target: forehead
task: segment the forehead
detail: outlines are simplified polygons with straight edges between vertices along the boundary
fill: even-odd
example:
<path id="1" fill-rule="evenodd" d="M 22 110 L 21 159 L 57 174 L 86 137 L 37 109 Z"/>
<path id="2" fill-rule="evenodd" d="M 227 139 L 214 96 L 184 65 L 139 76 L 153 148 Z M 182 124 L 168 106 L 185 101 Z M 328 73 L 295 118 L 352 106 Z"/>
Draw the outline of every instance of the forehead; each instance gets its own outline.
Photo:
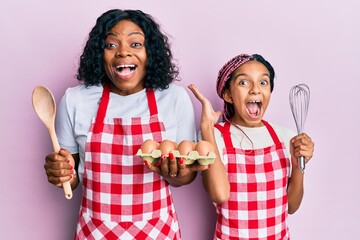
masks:
<path id="1" fill-rule="evenodd" d="M 264 74 L 270 75 L 269 74 L 269 72 L 265 65 L 260 62 L 256 61 L 248 61 L 240 66 L 233 72 L 233 76 L 238 76 L 236 75 L 243 74 L 250 75 L 255 73 L 263 75 Z"/>
<path id="2" fill-rule="evenodd" d="M 109 31 L 109 33 L 112 33 L 118 35 L 123 35 L 127 36 L 130 34 L 139 34 L 144 36 L 145 35 L 141 28 L 136 24 L 130 20 L 126 20 L 128 19 L 124 20 L 121 20 L 114 25 Z"/>

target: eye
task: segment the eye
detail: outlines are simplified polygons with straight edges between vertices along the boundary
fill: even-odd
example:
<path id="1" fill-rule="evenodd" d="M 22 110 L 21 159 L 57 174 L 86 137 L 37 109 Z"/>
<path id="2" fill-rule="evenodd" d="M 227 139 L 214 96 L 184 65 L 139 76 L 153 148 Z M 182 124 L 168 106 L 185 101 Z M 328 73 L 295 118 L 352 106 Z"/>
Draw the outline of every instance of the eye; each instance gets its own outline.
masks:
<path id="1" fill-rule="evenodd" d="M 269 81 L 268 83 L 268 80 L 263 80 L 259 83 L 262 85 L 268 85 Z"/>
<path id="2" fill-rule="evenodd" d="M 240 80 L 239 85 L 247 85 L 250 83 L 248 81 L 244 80 Z"/>
<path id="3" fill-rule="evenodd" d="M 107 49 L 111 49 L 116 47 L 117 45 L 114 43 L 105 43 L 105 48 Z"/>
<path id="4" fill-rule="evenodd" d="M 132 47 L 137 48 L 142 46 L 144 44 L 137 42 L 135 42 L 131 44 Z"/>

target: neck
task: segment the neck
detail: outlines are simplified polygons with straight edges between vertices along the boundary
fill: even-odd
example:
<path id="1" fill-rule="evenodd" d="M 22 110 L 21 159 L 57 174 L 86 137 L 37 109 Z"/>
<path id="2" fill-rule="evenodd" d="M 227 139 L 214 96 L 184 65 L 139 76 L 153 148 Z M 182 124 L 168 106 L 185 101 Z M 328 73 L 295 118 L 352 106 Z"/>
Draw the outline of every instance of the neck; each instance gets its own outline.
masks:
<path id="1" fill-rule="evenodd" d="M 231 119 L 231 122 L 236 125 L 250 128 L 260 127 L 264 126 L 264 122 L 263 124 L 262 120 L 256 121 L 246 121 L 241 118 L 240 119 L 235 117 L 235 115 L 233 119 Z"/>

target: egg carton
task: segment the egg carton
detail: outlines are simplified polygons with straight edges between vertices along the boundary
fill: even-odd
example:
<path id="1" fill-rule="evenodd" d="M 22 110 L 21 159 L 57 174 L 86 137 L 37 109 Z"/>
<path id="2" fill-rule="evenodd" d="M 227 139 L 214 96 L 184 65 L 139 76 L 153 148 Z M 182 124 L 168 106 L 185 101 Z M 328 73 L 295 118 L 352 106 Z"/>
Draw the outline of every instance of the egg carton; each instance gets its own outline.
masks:
<path id="1" fill-rule="evenodd" d="M 206 165 L 213 164 L 216 156 L 215 153 L 211 152 L 206 156 L 200 156 L 198 152 L 196 151 L 191 151 L 186 155 L 180 155 L 180 152 L 177 150 L 170 151 L 174 154 L 175 158 L 183 158 L 186 165 L 192 164 L 196 161 L 201 165 Z M 155 164 L 159 162 L 160 160 L 161 155 L 161 151 L 159 150 L 154 150 L 150 153 L 142 153 L 142 149 L 139 149 L 136 155 L 141 157 L 142 159 L 147 161 L 151 164 Z M 170 155 L 164 155 L 167 157 Z"/>

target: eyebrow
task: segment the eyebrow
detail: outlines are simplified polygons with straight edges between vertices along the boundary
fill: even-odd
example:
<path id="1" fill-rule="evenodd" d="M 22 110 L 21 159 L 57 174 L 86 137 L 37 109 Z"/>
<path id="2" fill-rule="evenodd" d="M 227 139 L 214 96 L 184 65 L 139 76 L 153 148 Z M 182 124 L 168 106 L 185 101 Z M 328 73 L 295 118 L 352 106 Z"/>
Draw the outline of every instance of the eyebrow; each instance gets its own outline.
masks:
<path id="1" fill-rule="evenodd" d="M 138 35 L 140 35 L 144 37 L 146 36 L 141 32 L 135 31 L 137 32 L 131 32 L 126 36 Z M 117 37 L 119 34 L 115 32 L 110 32 L 106 34 L 108 35 L 106 36 L 113 36 Z"/>
<path id="2" fill-rule="evenodd" d="M 239 74 L 234 77 L 234 79 L 238 79 L 236 78 L 243 76 L 248 76 L 248 74 L 242 73 Z M 265 73 L 263 74 L 262 75 L 262 76 L 266 76 L 270 78 L 270 74 L 266 73 Z"/>

